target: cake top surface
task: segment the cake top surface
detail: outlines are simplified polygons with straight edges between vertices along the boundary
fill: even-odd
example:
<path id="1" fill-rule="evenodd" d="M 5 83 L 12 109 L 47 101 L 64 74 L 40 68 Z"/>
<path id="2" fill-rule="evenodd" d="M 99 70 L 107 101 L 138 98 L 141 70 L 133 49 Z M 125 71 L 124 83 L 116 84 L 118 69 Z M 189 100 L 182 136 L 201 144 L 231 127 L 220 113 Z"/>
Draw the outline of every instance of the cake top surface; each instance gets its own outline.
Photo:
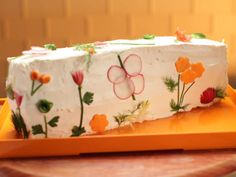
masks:
<path id="1" fill-rule="evenodd" d="M 193 38 L 190 42 L 183 42 L 176 40 L 176 36 L 164 36 L 160 37 L 156 37 L 153 39 L 141 39 L 129 40 L 123 39 L 101 42 L 97 42 L 89 44 L 83 44 L 72 47 L 58 48 L 55 50 L 50 50 L 38 47 L 32 47 L 32 50 L 23 52 L 23 55 L 16 57 L 8 57 L 8 61 L 16 63 L 29 63 L 34 61 L 45 60 L 57 60 L 75 57 L 79 57 L 88 54 L 87 49 L 91 47 L 96 50 L 95 55 L 103 54 L 111 52 L 121 52 L 124 50 L 140 47 L 167 46 L 193 46 L 214 47 L 218 47 L 225 46 L 225 43 L 208 39 L 197 39 Z"/>

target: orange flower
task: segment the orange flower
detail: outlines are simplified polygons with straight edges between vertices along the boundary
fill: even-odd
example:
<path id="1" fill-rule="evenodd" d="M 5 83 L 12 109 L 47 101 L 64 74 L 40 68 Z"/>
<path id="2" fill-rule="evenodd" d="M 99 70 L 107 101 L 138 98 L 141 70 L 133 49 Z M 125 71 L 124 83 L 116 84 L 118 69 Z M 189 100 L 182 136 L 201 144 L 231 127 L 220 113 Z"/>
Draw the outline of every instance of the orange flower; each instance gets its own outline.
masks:
<path id="1" fill-rule="evenodd" d="M 194 82 L 195 78 L 197 77 L 195 72 L 190 69 L 188 69 L 182 73 L 180 78 L 181 80 L 182 81 L 186 84 Z"/>
<path id="2" fill-rule="evenodd" d="M 95 53 L 95 49 L 91 47 L 89 48 L 83 49 L 86 51 L 90 54 L 93 55 Z"/>
<path id="3" fill-rule="evenodd" d="M 191 65 L 191 71 L 192 69 L 195 73 L 197 78 L 198 77 L 201 77 L 202 74 L 205 70 L 204 65 L 203 67 L 202 63 L 199 62 Z"/>
<path id="4" fill-rule="evenodd" d="M 176 36 L 177 40 L 184 42 L 190 42 L 191 38 L 191 36 L 185 34 L 185 31 L 181 31 L 181 30 L 177 28 L 176 32 Z"/>
<path id="5" fill-rule="evenodd" d="M 108 124 L 107 118 L 106 115 L 102 114 L 101 115 L 97 114 L 95 114 L 89 124 L 92 130 L 99 133 L 104 132 L 106 127 Z"/>
<path id="6" fill-rule="evenodd" d="M 95 52 L 94 48 L 89 48 L 89 52 L 91 55 L 95 53 Z"/>
<path id="7" fill-rule="evenodd" d="M 30 78 L 31 76 L 31 80 L 38 80 L 39 76 L 39 72 L 35 70 L 33 70 L 32 72 L 31 70 Z"/>
<path id="8" fill-rule="evenodd" d="M 178 73 L 181 73 L 188 69 L 190 67 L 190 63 L 188 58 L 186 57 L 179 57 L 177 61 L 175 62 L 175 66 Z"/>
<path id="9" fill-rule="evenodd" d="M 41 82 L 43 84 L 47 84 L 51 79 L 51 77 L 49 75 L 45 74 L 41 75 L 39 78 L 39 82 Z"/>

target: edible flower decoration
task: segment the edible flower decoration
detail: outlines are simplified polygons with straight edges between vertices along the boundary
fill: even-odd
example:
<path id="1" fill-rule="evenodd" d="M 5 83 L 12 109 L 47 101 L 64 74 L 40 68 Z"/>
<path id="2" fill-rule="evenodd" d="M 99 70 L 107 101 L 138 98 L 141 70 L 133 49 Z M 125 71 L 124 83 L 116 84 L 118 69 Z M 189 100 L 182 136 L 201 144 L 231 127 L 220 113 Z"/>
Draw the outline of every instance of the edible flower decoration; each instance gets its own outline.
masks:
<path id="1" fill-rule="evenodd" d="M 17 108 L 17 109 L 21 109 L 20 108 L 23 98 L 24 97 L 16 92 L 14 92 L 14 97 L 16 102 Z"/>
<path id="2" fill-rule="evenodd" d="M 106 115 L 102 114 L 101 115 L 99 114 L 95 114 L 89 124 L 92 130 L 98 133 L 100 133 L 104 132 L 106 127 L 107 127 L 109 123 L 107 119 Z"/>
<path id="3" fill-rule="evenodd" d="M 190 63 L 190 61 L 188 57 L 182 56 L 184 57 L 179 57 L 175 63 L 175 67 L 178 74 L 178 78 L 177 82 L 173 79 L 170 77 L 168 77 L 164 78 L 164 83 L 167 87 L 167 88 L 170 92 L 174 92 L 177 86 L 177 101 L 176 101 L 173 99 L 171 99 L 170 106 L 172 111 L 178 112 L 180 109 L 184 110 L 187 108 L 188 104 L 184 104 L 183 105 L 185 96 L 190 89 L 195 83 L 197 78 L 200 78 L 204 72 L 206 70 L 201 62 L 194 63 Z M 182 91 L 181 88 L 181 82 L 182 84 Z"/>
<path id="4" fill-rule="evenodd" d="M 32 81 L 31 92 L 31 96 L 33 96 L 44 84 L 48 84 L 49 83 L 51 79 L 50 75 L 46 74 L 42 74 L 38 72 L 40 71 L 34 70 L 32 70 L 30 74 L 30 77 Z M 36 84 L 36 83 L 38 83 L 37 87 Z"/>
<path id="5" fill-rule="evenodd" d="M 191 40 L 191 36 L 190 36 L 186 34 L 185 35 L 185 31 L 182 31 L 178 28 L 177 27 L 176 33 L 176 37 L 178 41 L 186 42 L 190 42 Z"/>
<path id="6" fill-rule="evenodd" d="M 141 118 L 145 117 L 147 115 L 150 104 L 149 100 L 145 100 L 147 101 L 142 101 L 138 103 L 131 109 L 127 110 L 122 113 L 118 113 L 118 115 L 113 116 L 114 119 L 118 125 L 119 126 L 129 123 L 132 123 L 136 121 Z"/>
<path id="7" fill-rule="evenodd" d="M 193 33 L 190 35 L 188 35 L 184 32 L 186 31 L 180 30 L 178 27 L 175 34 L 176 34 L 176 42 L 180 41 L 183 42 L 190 42 L 192 38 L 198 39 L 202 39 L 206 38 L 206 35 L 202 33 Z"/>
<path id="8" fill-rule="evenodd" d="M 141 94 L 143 91 L 145 86 L 145 82 L 143 74 L 141 74 L 142 68 L 142 63 L 141 59 L 138 55 L 134 54 L 130 54 L 130 55 L 126 57 L 126 58 L 123 63 L 119 54 L 117 55 L 120 66 L 116 65 L 113 65 L 108 69 L 107 74 L 108 79 L 113 85 L 113 91 L 114 93 L 118 98 L 123 100 L 132 97 L 133 100 L 136 100 L 135 95 Z"/>
<path id="9" fill-rule="evenodd" d="M 94 93 L 90 92 L 85 92 L 85 94 L 82 94 L 82 87 L 84 79 L 84 75 L 82 71 L 78 70 L 79 71 L 72 72 L 71 75 L 74 82 L 78 87 L 79 96 L 80 102 L 80 121 L 79 126 L 74 126 L 72 130 L 72 135 L 70 136 L 80 136 L 81 134 L 86 132 L 84 127 L 83 125 L 84 103 L 88 105 L 90 105 L 93 101 L 93 99 Z"/>
<path id="10" fill-rule="evenodd" d="M 212 88 L 210 87 L 208 88 L 202 92 L 201 96 L 200 97 L 200 102 L 203 104 L 207 104 L 213 102 L 215 98 L 219 98 L 221 99 L 225 97 L 225 95 L 226 95 L 224 90 L 220 88 Z"/>
<path id="11" fill-rule="evenodd" d="M 12 90 L 11 91 L 11 93 L 13 93 L 11 97 L 9 98 L 15 100 L 16 105 L 17 107 L 15 111 L 12 111 L 12 122 L 18 135 L 21 136 L 23 136 L 24 139 L 27 139 L 29 136 L 29 131 L 27 129 L 26 125 L 24 121 L 24 119 L 21 113 L 21 107 L 20 109 L 23 100 L 23 96 L 17 92 Z M 11 89 L 13 88 L 10 86 L 9 85 L 8 89 Z"/>
<path id="12" fill-rule="evenodd" d="M 46 137 L 44 138 L 48 138 L 48 126 L 53 127 L 51 128 L 56 127 L 58 126 L 58 122 L 60 117 L 59 116 L 55 116 L 50 119 L 50 121 L 47 120 L 46 113 L 50 112 L 53 106 L 53 104 L 52 102 L 45 99 L 40 99 L 36 104 L 36 106 L 39 112 L 43 114 L 44 122 L 44 127 L 40 124 L 39 124 L 32 126 L 32 134 L 35 135 L 42 134 Z"/>
<path id="13" fill-rule="evenodd" d="M 97 47 L 95 44 L 91 43 L 87 44 L 79 44 L 74 46 L 74 49 L 77 50 L 84 51 L 86 52 L 85 59 L 87 67 L 87 69 L 88 71 L 91 64 L 92 60 L 91 61 L 92 56 L 96 53 L 96 50 L 95 50 Z"/>

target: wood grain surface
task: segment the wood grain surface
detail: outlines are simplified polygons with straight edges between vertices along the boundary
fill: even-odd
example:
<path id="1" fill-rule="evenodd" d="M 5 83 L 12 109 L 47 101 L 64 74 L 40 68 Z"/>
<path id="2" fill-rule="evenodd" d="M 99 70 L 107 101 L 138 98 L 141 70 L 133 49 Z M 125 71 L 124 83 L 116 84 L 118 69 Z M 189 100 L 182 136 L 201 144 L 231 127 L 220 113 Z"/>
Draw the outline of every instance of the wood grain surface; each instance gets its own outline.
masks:
<path id="1" fill-rule="evenodd" d="M 170 177 L 174 176 L 189 177 L 219 177 L 231 173 L 236 170 L 236 150 L 214 150 L 210 151 L 164 151 L 121 153 L 99 154 L 86 154 L 78 156 L 69 157 L 47 158 L 14 159 L 2 160 L 0 162 L 0 177 L 76 177 L 85 177 L 89 176 L 110 177 L 160 177 Z"/>

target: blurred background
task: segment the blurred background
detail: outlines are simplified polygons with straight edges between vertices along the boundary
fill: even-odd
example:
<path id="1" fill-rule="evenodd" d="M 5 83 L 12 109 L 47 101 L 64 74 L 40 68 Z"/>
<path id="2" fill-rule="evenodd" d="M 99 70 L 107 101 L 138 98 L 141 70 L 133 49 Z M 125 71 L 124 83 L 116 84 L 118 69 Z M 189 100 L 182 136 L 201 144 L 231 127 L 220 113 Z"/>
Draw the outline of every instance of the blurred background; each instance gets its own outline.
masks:
<path id="1" fill-rule="evenodd" d="M 223 38 L 228 46 L 229 74 L 231 84 L 236 85 L 236 51 L 236 21 L 236 0 L 0 0 L 0 97 L 5 96 L 5 81 L 7 73 L 7 57 L 20 55 L 22 50 L 28 49 L 31 45 L 41 46 L 46 43 L 55 43 L 58 47 L 69 46 L 77 43 L 81 43 L 124 38 L 139 38 L 148 33 L 159 35 L 174 35 L 177 26 L 187 31 L 187 33 L 200 32 L 206 34 L 208 38 L 221 41 Z"/>

